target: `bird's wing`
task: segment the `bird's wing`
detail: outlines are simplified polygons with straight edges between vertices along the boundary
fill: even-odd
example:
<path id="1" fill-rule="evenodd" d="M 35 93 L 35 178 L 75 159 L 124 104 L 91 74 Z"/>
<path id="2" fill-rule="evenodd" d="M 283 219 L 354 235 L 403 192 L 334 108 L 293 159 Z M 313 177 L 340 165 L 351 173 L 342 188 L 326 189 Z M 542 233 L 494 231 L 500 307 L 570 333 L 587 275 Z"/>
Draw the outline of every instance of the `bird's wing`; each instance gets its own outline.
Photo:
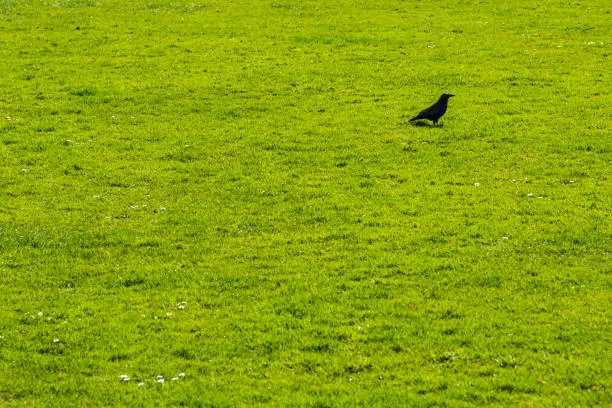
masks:
<path id="1" fill-rule="evenodd" d="M 418 116 L 422 118 L 427 118 L 431 115 L 432 107 L 428 107 L 430 108 L 425 109 L 420 112 L 419 112 Z"/>
<path id="2" fill-rule="evenodd" d="M 428 116 L 432 114 L 436 111 L 437 107 L 437 105 L 435 104 L 420 112 L 419 115 L 426 115 Z"/>
<path id="3" fill-rule="evenodd" d="M 422 119 L 426 118 L 422 115 L 423 113 L 423 111 L 421 112 L 414 117 L 410 119 L 410 121 L 419 120 L 417 119 Z"/>

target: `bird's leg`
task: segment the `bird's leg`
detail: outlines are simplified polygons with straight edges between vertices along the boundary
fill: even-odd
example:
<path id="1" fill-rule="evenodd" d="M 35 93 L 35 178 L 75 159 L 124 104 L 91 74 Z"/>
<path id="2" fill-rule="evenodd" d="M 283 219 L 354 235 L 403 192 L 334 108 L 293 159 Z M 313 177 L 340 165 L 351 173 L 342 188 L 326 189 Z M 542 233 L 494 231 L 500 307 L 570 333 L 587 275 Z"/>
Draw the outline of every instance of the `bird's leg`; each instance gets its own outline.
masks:
<path id="1" fill-rule="evenodd" d="M 433 123 L 434 127 L 438 127 L 437 126 L 438 121 L 437 120 L 433 120 Z"/>

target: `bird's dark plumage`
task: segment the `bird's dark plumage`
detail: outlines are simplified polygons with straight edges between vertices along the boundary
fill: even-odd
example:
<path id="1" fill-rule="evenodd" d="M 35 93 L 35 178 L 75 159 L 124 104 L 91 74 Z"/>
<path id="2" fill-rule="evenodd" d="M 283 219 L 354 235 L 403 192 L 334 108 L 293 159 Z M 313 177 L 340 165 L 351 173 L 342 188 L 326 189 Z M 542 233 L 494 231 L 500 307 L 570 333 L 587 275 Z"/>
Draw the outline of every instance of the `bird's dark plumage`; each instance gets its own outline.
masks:
<path id="1" fill-rule="evenodd" d="M 441 96 L 437 102 L 428 108 L 420 112 L 417 116 L 416 116 L 409 120 L 412 121 L 422 119 L 432 120 L 434 125 L 437 125 L 438 120 L 444 115 L 447 109 L 448 101 L 449 98 L 456 95 L 446 93 L 441 95 Z"/>

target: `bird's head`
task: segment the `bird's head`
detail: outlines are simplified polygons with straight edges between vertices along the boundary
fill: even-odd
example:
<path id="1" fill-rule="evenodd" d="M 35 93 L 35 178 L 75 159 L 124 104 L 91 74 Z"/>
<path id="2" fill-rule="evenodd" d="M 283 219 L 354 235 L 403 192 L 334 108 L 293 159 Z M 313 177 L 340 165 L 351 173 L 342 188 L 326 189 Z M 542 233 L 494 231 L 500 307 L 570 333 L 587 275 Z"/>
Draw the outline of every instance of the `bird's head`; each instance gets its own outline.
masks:
<path id="1" fill-rule="evenodd" d="M 441 98 L 448 99 L 451 97 L 452 97 L 456 96 L 453 94 L 446 93 L 442 94 Z"/>

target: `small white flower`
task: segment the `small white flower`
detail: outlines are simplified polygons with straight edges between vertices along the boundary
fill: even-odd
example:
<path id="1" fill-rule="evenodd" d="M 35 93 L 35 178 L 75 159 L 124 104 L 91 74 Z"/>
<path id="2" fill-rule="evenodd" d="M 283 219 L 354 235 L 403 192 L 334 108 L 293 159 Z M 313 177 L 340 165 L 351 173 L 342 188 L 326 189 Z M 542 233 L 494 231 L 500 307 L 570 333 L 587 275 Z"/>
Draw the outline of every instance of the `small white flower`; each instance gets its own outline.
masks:
<path id="1" fill-rule="evenodd" d="M 116 119 L 116 116 L 114 115 L 111 116 L 112 119 Z"/>
<path id="2" fill-rule="evenodd" d="M 124 374 L 119 376 L 121 377 L 120 378 L 122 379 L 129 378 L 129 376 Z"/>
<path id="3" fill-rule="evenodd" d="M 138 387 L 140 387 L 144 386 L 145 383 L 143 382 L 139 382 L 138 385 Z"/>
<path id="4" fill-rule="evenodd" d="M 429 49 L 430 47 L 430 49 L 435 47 L 435 45 L 433 44 L 427 46 Z"/>
<path id="5" fill-rule="evenodd" d="M 69 144 L 75 142 L 72 140 L 65 140 L 67 141 L 65 142 Z"/>
<path id="6" fill-rule="evenodd" d="M 175 377 L 170 380 L 172 381 L 177 381 L 178 379 L 178 377 Z"/>
<path id="7" fill-rule="evenodd" d="M 348 383 L 350 383 L 354 382 L 353 381 L 352 377 L 351 379 L 350 377 L 348 381 L 350 382 Z"/>
<path id="8" fill-rule="evenodd" d="M 93 198 L 95 199 L 99 199 L 100 197 L 100 195 L 94 195 Z"/>
<path id="9" fill-rule="evenodd" d="M 516 182 L 516 179 L 513 179 L 510 181 L 515 182 Z"/>
<path id="10" fill-rule="evenodd" d="M 4 339 L 4 336 L 2 335 L 0 335 L 0 339 Z"/>
<path id="11" fill-rule="evenodd" d="M 40 317 L 44 316 L 43 315 L 43 312 L 41 311 L 40 313 L 39 311 L 37 315 Z"/>
<path id="12" fill-rule="evenodd" d="M 533 193 L 528 193 L 527 195 L 528 197 L 532 197 L 533 195 Z"/>
<path id="13" fill-rule="evenodd" d="M 479 182 L 475 183 L 474 184 L 475 187 L 479 187 L 481 185 L 478 183 Z"/>
<path id="14" fill-rule="evenodd" d="M 359 326 L 356 328 L 360 331 L 363 329 L 361 328 L 363 327 Z"/>
<path id="15" fill-rule="evenodd" d="M 160 384 L 165 382 L 166 381 L 162 378 L 159 378 L 155 380 L 157 383 L 161 383 Z"/>
<path id="16" fill-rule="evenodd" d="M 24 173 L 28 173 L 29 171 L 30 170 L 23 168 L 25 169 L 21 169 L 22 172 Z"/>
<path id="17" fill-rule="evenodd" d="M 128 382 L 126 381 L 130 381 L 130 378 L 128 377 L 126 377 L 121 380 Z"/>
<path id="18" fill-rule="evenodd" d="M 506 241 L 508 241 L 509 238 L 507 236 L 503 236 L 503 240 Z"/>
<path id="19" fill-rule="evenodd" d="M 569 180 L 569 183 L 575 183 L 575 181 L 573 180 Z"/>
<path id="20" fill-rule="evenodd" d="M 182 309 L 181 310 L 185 308 L 185 306 L 183 305 L 178 305 L 178 309 Z"/>
<path id="21" fill-rule="evenodd" d="M 172 316 L 172 313 L 171 312 L 167 312 L 166 315 L 167 316 Z"/>
<path id="22" fill-rule="evenodd" d="M 382 375 L 377 378 L 382 381 L 383 380 L 383 376 Z"/>
<path id="23" fill-rule="evenodd" d="M 138 205 L 131 205 L 130 208 L 134 209 L 138 208 Z"/>
<path id="24" fill-rule="evenodd" d="M 185 373 L 183 372 L 179 373 L 178 376 L 179 378 L 183 378 L 185 377 Z"/>
<path id="25" fill-rule="evenodd" d="M 543 199 L 543 196 L 538 196 L 538 199 Z"/>
<path id="26" fill-rule="evenodd" d="M 60 340 L 59 339 L 55 339 L 54 338 L 53 343 L 56 344 L 60 343 Z"/>
<path id="27" fill-rule="evenodd" d="M 166 211 L 166 208 L 165 207 L 161 207 L 160 210 L 161 211 Z"/>

